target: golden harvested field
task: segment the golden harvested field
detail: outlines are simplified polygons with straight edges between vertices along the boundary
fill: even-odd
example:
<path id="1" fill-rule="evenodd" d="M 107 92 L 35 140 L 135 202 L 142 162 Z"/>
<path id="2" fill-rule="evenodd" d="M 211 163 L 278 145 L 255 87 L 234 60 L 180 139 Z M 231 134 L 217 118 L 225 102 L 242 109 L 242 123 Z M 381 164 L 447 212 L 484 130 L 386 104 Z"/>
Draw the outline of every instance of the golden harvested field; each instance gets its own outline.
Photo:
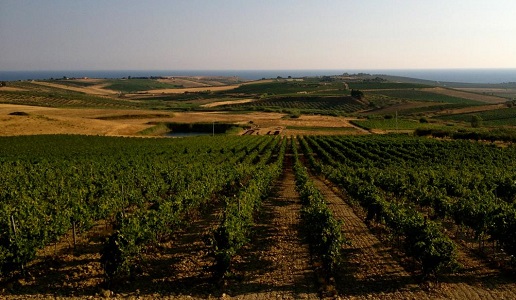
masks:
<path id="1" fill-rule="evenodd" d="M 317 131 L 317 127 L 354 128 L 349 122 L 349 118 L 325 116 L 302 116 L 297 119 L 284 118 L 286 114 L 280 113 L 274 113 L 258 112 L 243 114 L 220 112 L 162 112 L 154 110 L 116 110 L 94 109 L 52 108 L 6 104 L 0 104 L 0 136 L 26 135 L 37 134 L 75 134 L 121 136 L 137 136 L 139 132 L 152 126 L 150 122 L 168 122 L 187 123 L 210 122 L 220 122 L 242 124 L 253 124 L 259 127 L 255 134 L 264 134 L 278 127 L 286 128 L 287 126 L 306 127 L 306 130 L 295 130 L 290 134 L 300 134 L 305 131 Z M 14 112 L 23 112 L 29 114 L 24 116 L 16 115 L 9 115 Z M 287 129 L 283 134 L 289 134 Z"/>
<path id="2" fill-rule="evenodd" d="M 205 108 L 216 107 L 231 104 L 238 104 L 249 103 L 255 101 L 254 99 L 243 99 L 241 100 L 224 101 L 212 102 L 201 105 L 201 107 L 207 107 Z"/>
<path id="3" fill-rule="evenodd" d="M 104 87 L 108 85 L 104 83 L 100 83 L 96 85 L 85 87 L 76 87 L 64 85 L 63 84 L 53 83 L 41 81 L 34 81 L 33 83 L 43 86 L 67 90 L 89 94 L 94 95 L 115 95 L 118 93 L 117 92 L 110 90 L 104 89 Z M 90 81 L 92 80 L 88 80 L 86 81 Z"/>

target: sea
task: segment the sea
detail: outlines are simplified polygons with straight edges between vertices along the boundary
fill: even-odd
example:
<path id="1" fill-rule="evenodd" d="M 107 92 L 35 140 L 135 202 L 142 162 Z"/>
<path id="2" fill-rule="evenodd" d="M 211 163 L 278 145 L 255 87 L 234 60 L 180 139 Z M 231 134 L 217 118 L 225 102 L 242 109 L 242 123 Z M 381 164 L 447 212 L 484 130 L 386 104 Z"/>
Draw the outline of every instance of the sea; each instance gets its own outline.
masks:
<path id="1" fill-rule="evenodd" d="M 165 76 L 235 76 L 245 80 L 256 80 L 264 78 L 276 78 L 279 76 L 285 78 L 289 76 L 296 77 L 302 77 L 349 74 L 354 74 L 365 73 L 373 75 L 387 75 L 407 77 L 442 82 L 493 84 L 516 82 L 516 68 L 505 69 L 375 69 L 336 69 L 304 70 L 80 70 L 16 71 L 0 71 L 0 81 L 7 81 L 57 79 L 65 77 L 70 78 L 111 78 Z"/>

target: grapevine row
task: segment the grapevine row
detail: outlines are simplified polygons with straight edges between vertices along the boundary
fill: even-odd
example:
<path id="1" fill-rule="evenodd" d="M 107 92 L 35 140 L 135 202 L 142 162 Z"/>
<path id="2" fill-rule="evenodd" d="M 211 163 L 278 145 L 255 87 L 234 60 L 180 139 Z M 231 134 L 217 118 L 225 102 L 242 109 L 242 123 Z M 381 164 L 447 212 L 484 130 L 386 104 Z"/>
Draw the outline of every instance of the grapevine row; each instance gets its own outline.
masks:
<path id="1" fill-rule="evenodd" d="M 366 221 L 372 221 L 383 222 L 391 231 L 395 235 L 402 239 L 405 253 L 420 262 L 422 271 L 425 276 L 433 275 L 454 269 L 457 265 L 455 245 L 442 231 L 441 227 L 436 223 L 427 219 L 420 213 L 409 206 L 391 201 L 388 201 L 385 194 L 373 185 L 353 175 L 350 167 L 340 166 L 323 148 L 319 147 L 315 149 L 318 156 L 327 157 L 324 161 L 333 161 L 335 165 L 321 164 L 314 159 L 310 159 L 326 177 L 344 189 L 366 209 L 367 213 Z M 308 143 L 303 143 L 303 147 L 306 156 L 313 156 Z"/>
<path id="2" fill-rule="evenodd" d="M 342 255 L 343 245 L 348 242 L 342 232 L 341 223 L 334 218 L 333 214 L 327 205 L 321 192 L 316 188 L 307 171 L 299 159 L 298 152 L 294 139 L 292 139 L 292 147 L 295 160 L 294 167 L 296 186 L 304 206 L 302 212 L 302 216 L 308 235 L 308 239 L 313 252 L 322 262 L 324 270 L 328 272 L 328 275 L 335 275 L 342 261 Z"/>
<path id="3" fill-rule="evenodd" d="M 217 277 L 223 277 L 230 267 L 232 259 L 241 247 L 248 242 L 252 227 L 254 216 L 260 206 L 262 201 L 270 192 L 274 182 L 282 172 L 284 156 L 286 147 L 286 139 L 282 139 L 278 147 L 270 147 L 260 160 L 257 165 L 254 165 L 252 177 L 246 182 L 239 182 L 243 187 L 237 191 L 235 195 L 225 197 L 223 217 L 220 224 L 213 234 L 212 243 L 216 264 L 215 268 Z M 275 161 L 269 163 L 274 150 L 280 149 Z"/>

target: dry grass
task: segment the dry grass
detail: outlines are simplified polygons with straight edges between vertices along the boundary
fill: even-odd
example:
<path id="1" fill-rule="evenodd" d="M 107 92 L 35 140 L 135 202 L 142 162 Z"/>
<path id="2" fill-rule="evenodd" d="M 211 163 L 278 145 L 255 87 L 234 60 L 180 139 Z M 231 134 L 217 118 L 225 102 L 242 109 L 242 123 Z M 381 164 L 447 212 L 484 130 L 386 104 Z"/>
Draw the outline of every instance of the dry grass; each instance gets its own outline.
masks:
<path id="1" fill-rule="evenodd" d="M 316 133 L 327 134 L 334 134 L 334 132 L 318 130 L 316 128 L 344 128 L 343 132 L 356 133 L 348 128 L 355 128 L 349 122 L 350 118 L 326 116 L 302 116 L 296 119 L 285 118 L 285 114 L 279 113 L 258 112 L 238 114 L 222 112 L 173 112 L 161 112 L 154 110 L 116 110 L 94 109 L 53 108 L 6 104 L 0 104 L 0 136 L 26 135 L 37 134 L 74 134 L 120 136 L 137 136 L 139 132 L 150 127 L 152 122 L 170 122 L 187 123 L 210 122 L 232 123 L 244 125 L 251 124 L 257 127 L 257 132 L 264 135 L 270 131 L 275 132 L 277 127 L 282 127 L 281 133 L 290 135 Z M 282 130 L 289 126 L 308 128 L 305 130 Z M 28 116 L 18 116 L 8 115 L 13 112 L 26 112 Z M 361 129 L 356 129 L 361 132 L 366 132 Z"/>
<path id="2" fill-rule="evenodd" d="M 8 87 L 8 86 L 6 87 L 0 87 L 0 91 L 26 91 L 25 89 L 13 87 Z"/>
<path id="3" fill-rule="evenodd" d="M 118 93 L 117 92 L 110 90 L 104 89 L 104 87 L 108 85 L 103 83 L 87 87 L 76 87 L 55 83 L 46 82 L 40 81 L 33 81 L 32 83 L 47 87 L 56 88 L 67 90 L 84 93 L 92 95 L 115 95 Z"/>
<path id="4" fill-rule="evenodd" d="M 143 122 L 139 123 L 135 122 L 126 122 L 126 120 L 98 120 L 97 117 L 108 116 L 114 115 L 112 111 L 97 109 L 61 109 L 18 105 L 0 104 L 0 135 L 5 136 L 21 135 L 44 134 L 74 134 L 97 135 L 135 135 L 140 131 L 150 126 Z M 28 116 L 13 116 L 8 114 L 16 111 L 28 113 Z M 134 111 L 116 111 L 117 114 L 126 115 L 134 113 Z"/>
<path id="5" fill-rule="evenodd" d="M 255 99 L 243 99 L 241 100 L 223 101 L 216 102 L 212 102 L 205 104 L 201 105 L 201 107 L 205 107 L 208 108 L 226 105 L 231 104 L 240 104 L 247 103 L 255 101 Z"/>

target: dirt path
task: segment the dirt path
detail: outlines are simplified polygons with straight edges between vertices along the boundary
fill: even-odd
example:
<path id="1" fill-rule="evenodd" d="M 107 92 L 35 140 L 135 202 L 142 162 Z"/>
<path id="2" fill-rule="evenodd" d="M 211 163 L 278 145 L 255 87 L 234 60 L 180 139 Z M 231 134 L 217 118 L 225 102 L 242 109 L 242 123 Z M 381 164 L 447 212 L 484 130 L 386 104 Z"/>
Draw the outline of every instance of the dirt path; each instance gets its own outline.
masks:
<path id="1" fill-rule="evenodd" d="M 275 186 L 276 194 L 263 203 L 262 212 L 255 225 L 256 232 L 247 248 L 237 257 L 234 265 L 235 275 L 228 283 L 226 292 L 229 296 L 240 299 L 318 299 L 317 290 L 315 284 L 315 276 L 311 267 L 308 245 L 303 243 L 300 231 L 300 212 L 301 206 L 299 197 L 295 189 L 294 176 L 292 168 L 292 157 L 287 155 L 282 176 Z"/>
<path id="2" fill-rule="evenodd" d="M 351 240 L 352 245 L 347 247 L 345 269 L 340 279 L 342 283 L 340 287 L 341 296 L 351 299 L 369 299 L 373 298 L 388 299 L 516 299 L 516 284 L 514 280 L 504 276 L 497 270 L 491 268 L 462 246 L 458 246 L 459 261 L 463 266 L 463 270 L 454 274 L 442 277 L 439 285 L 429 288 L 423 285 L 419 285 L 413 276 L 402 267 L 392 254 L 390 248 L 384 244 L 373 234 L 369 230 L 363 221 L 354 213 L 352 208 L 324 182 L 314 177 L 314 182 L 324 196 L 335 217 L 343 221 L 344 232 L 347 238 Z"/>
<path id="3" fill-rule="evenodd" d="M 359 119 L 352 119 L 348 120 L 349 124 L 352 127 L 358 131 L 364 134 L 369 134 L 374 133 L 370 131 L 356 125 L 351 122 L 349 122 L 350 121 L 357 120 Z"/>
<path id="4" fill-rule="evenodd" d="M 346 246 L 344 268 L 342 276 L 337 279 L 340 295 L 352 299 L 374 299 L 378 298 L 385 299 L 435 299 L 437 295 L 432 295 L 420 288 L 412 274 L 406 271 L 392 255 L 389 247 L 376 238 L 361 219 L 355 214 L 352 208 L 348 205 L 323 182 L 317 178 L 313 177 L 314 182 L 325 198 L 329 207 L 333 211 L 335 218 L 343 221 L 343 230 L 346 237 L 351 241 L 351 245 Z"/>

